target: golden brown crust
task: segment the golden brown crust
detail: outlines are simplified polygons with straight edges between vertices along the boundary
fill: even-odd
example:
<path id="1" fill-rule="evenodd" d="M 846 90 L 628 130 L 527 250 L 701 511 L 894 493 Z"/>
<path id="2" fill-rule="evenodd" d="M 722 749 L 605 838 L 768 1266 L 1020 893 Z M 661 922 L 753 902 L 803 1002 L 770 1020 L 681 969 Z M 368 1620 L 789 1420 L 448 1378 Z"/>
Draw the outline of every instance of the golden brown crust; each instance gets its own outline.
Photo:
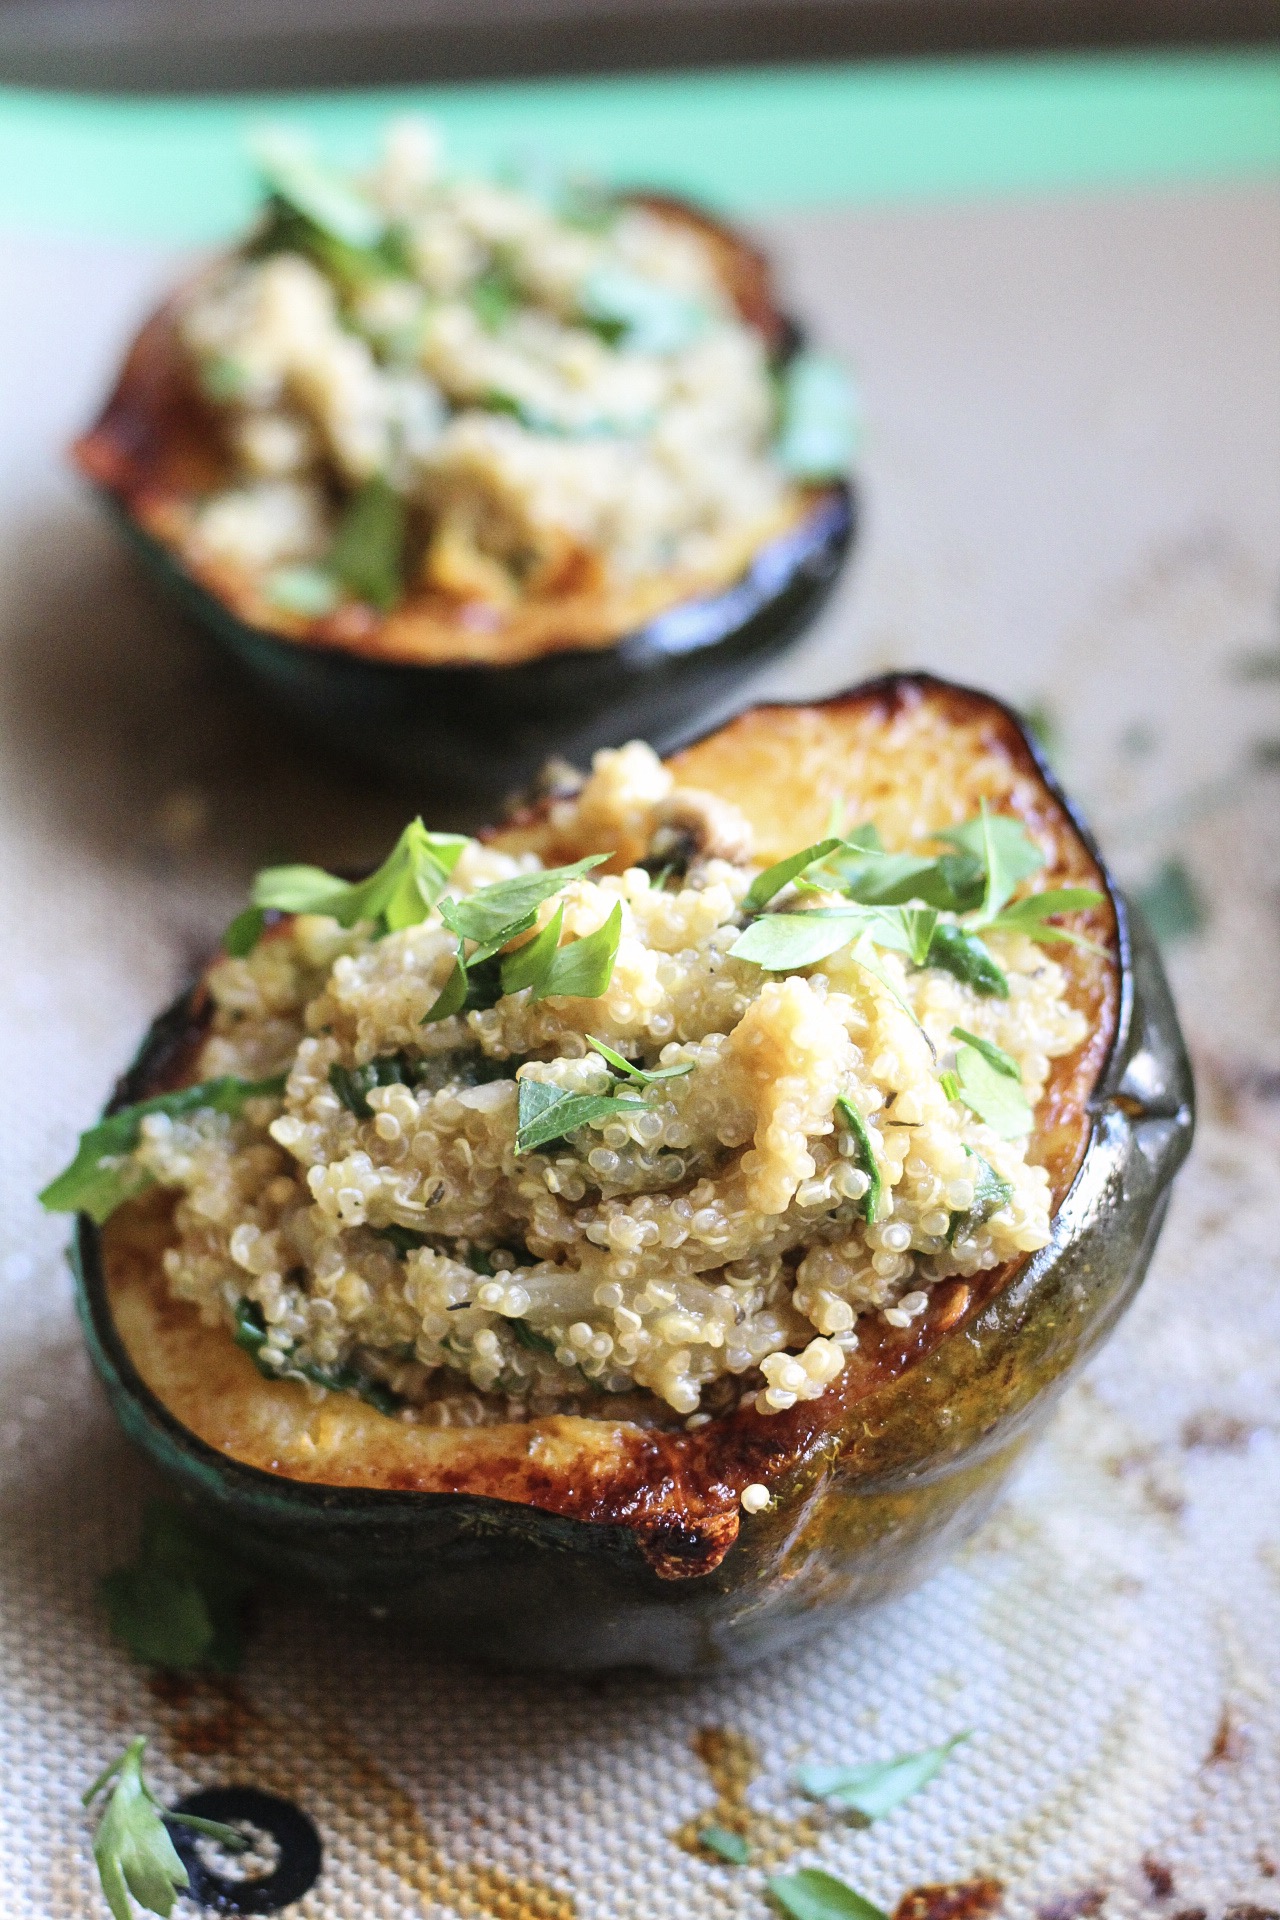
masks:
<path id="1" fill-rule="evenodd" d="M 232 480 L 216 414 L 199 393 L 176 332 L 180 297 L 169 301 L 143 325 L 98 422 L 72 447 L 72 457 L 84 475 L 116 500 L 133 522 L 239 621 L 287 640 L 352 653 L 373 661 L 430 666 L 509 666 L 564 651 L 605 649 L 676 604 L 723 588 L 742 575 L 756 551 L 805 520 L 830 490 L 793 487 L 778 511 L 725 541 L 709 565 L 611 589 L 587 563 L 566 568 L 539 595 L 527 595 L 508 609 L 415 587 L 403 603 L 384 617 L 365 604 L 347 604 L 330 614 L 310 619 L 284 610 L 263 597 L 251 575 L 229 563 L 194 559 L 185 551 L 195 501 Z M 697 209 L 667 196 L 635 194 L 626 197 L 673 223 L 694 229 L 710 248 L 715 269 L 743 319 L 761 333 L 772 351 L 786 338 L 787 324 L 777 307 L 766 259 L 740 235 Z"/>
<path id="2" fill-rule="evenodd" d="M 822 1398 L 767 1417 L 749 1405 L 694 1432 L 665 1432 L 604 1417 L 561 1416 L 520 1424 L 446 1430 L 405 1425 L 342 1395 L 314 1405 L 301 1385 L 263 1380 L 222 1328 L 201 1327 L 194 1310 L 170 1300 L 159 1268 L 168 1211 L 156 1201 L 121 1211 L 104 1234 L 109 1295 L 120 1336 L 144 1381 L 182 1424 L 234 1459 L 297 1480 L 425 1492 L 477 1494 L 636 1531 L 652 1564 L 667 1578 L 715 1567 L 737 1535 L 740 1491 L 754 1480 L 773 1485 L 853 1427 L 857 1402 L 919 1364 L 971 1321 L 1025 1263 L 935 1288 L 927 1313 L 906 1330 L 867 1320 L 843 1374 Z M 1026 741 L 1007 711 L 982 696 L 919 677 L 896 677 L 821 705 L 756 708 L 671 761 L 681 785 L 704 788 L 736 803 L 754 823 L 759 858 L 771 861 L 820 836 L 838 798 L 850 823 L 874 816 L 889 844 L 973 817 L 981 800 L 1023 819 L 1046 853 L 1045 885 L 1106 886 L 1105 878 L 1062 805 L 1046 785 Z M 1089 1104 L 1117 1033 L 1120 988 L 1117 917 L 1110 897 L 1074 923 L 1104 950 L 1054 949 L 1070 976 L 1072 1000 L 1088 1014 L 1090 1036 L 1075 1055 L 1055 1061 L 1039 1114 L 1034 1153 L 1049 1172 L 1056 1210 L 1079 1170 L 1089 1136 Z M 530 848 L 557 862 L 582 852 L 547 824 L 545 806 L 490 837 L 507 848 Z"/>

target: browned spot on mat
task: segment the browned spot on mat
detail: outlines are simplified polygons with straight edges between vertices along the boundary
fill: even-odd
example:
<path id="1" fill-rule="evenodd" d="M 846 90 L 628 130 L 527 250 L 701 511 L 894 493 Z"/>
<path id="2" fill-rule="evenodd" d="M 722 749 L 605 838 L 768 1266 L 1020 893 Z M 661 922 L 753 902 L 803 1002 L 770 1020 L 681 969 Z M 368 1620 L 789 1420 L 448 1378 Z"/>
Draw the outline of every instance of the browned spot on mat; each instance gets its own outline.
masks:
<path id="1" fill-rule="evenodd" d="M 999 1908 L 1003 1900 L 1004 1883 L 995 1878 L 977 1878 L 953 1883 L 925 1884 L 912 1889 L 903 1895 L 894 1910 L 892 1920 L 983 1920 Z"/>
<path id="2" fill-rule="evenodd" d="M 1084 1890 L 1076 1894 L 1064 1896 L 1043 1905 L 1038 1909 L 1038 1920 L 1088 1920 L 1088 1917 L 1098 1915 L 1105 1903 L 1107 1894 L 1105 1889 L 1094 1888 Z"/>
<path id="3" fill-rule="evenodd" d="M 1259 1874 L 1265 1878 L 1273 1878 L 1280 1874 L 1280 1865 L 1266 1847 L 1259 1846 L 1254 1856 Z"/>
<path id="4" fill-rule="evenodd" d="M 1185 1420 L 1181 1432 L 1181 1442 L 1185 1449 L 1236 1452 L 1246 1451 L 1255 1435 L 1261 1430 L 1262 1423 L 1244 1420 L 1216 1410 L 1206 1410 Z"/>
<path id="5" fill-rule="evenodd" d="M 740 1836 L 750 1848 L 752 1864 L 769 1867 L 786 1859 L 794 1850 L 815 1840 L 825 1823 L 821 1816 L 810 1812 L 790 1821 L 749 1806 L 746 1793 L 761 1771 L 758 1750 L 749 1736 L 730 1728 L 706 1727 L 695 1733 L 691 1747 L 708 1771 L 715 1796 L 714 1805 L 685 1822 L 670 1837 L 686 1851 L 702 1859 L 724 1866 L 724 1858 L 702 1844 L 700 1835 L 713 1826 Z"/>
<path id="6" fill-rule="evenodd" d="M 1280 1920 L 1280 1914 L 1276 1910 L 1249 1903 L 1243 1903 L 1230 1906 L 1226 1909 L 1223 1920 Z"/>
<path id="7" fill-rule="evenodd" d="M 1207 1920 L 1207 1914 L 1205 1908 L 1192 1907 L 1179 1910 L 1171 1916 L 1169 1920 Z"/>
<path id="8" fill-rule="evenodd" d="M 348 1837 L 375 1863 L 423 1897 L 424 1908 L 442 1907 L 462 1916 L 489 1916 L 493 1920 L 575 1920 L 576 1908 L 571 1896 L 535 1880 L 512 1877 L 481 1859 L 448 1860 L 432 1839 L 425 1818 L 410 1794 L 378 1766 L 342 1728 L 310 1726 L 303 1737 L 289 1722 L 264 1714 L 226 1679 L 156 1675 L 149 1682 L 168 1739 L 183 1755 L 220 1756 L 237 1764 L 218 1770 L 296 1800 L 317 1822 L 323 1835 Z"/>
<path id="9" fill-rule="evenodd" d="M 1243 1759 L 1247 1751 L 1247 1744 L 1245 1736 L 1228 1704 L 1223 1708 L 1212 1745 L 1203 1765 L 1233 1764 Z"/>
<path id="10" fill-rule="evenodd" d="M 1174 1876 L 1170 1868 L 1151 1854 L 1145 1854 L 1141 1862 L 1142 1870 L 1147 1880 L 1152 1898 L 1156 1900 L 1163 1900 L 1172 1896 L 1176 1890 Z"/>

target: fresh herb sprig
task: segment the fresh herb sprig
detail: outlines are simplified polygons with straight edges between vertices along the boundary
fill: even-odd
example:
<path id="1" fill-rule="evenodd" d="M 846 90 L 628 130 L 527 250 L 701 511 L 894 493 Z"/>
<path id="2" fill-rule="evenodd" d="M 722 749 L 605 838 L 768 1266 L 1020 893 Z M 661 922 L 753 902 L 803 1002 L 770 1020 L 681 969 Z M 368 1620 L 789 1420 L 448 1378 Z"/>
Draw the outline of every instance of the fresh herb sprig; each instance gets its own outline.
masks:
<path id="1" fill-rule="evenodd" d="M 68 1167 L 40 1192 L 40 1204 L 50 1212 L 83 1212 L 101 1226 L 117 1208 L 152 1184 L 152 1176 L 132 1158 L 140 1137 L 142 1122 L 148 1115 L 162 1113 L 178 1119 L 206 1109 L 236 1115 L 250 1099 L 279 1095 L 284 1089 L 285 1075 L 250 1081 L 227 1075 L 128 1105 L 81 1134 L 76 1155 Z"/>
<path id="2" fill-rule="evenodd" d="M 960 1232 L 982 1225 L 1011 1201 L 1014 1195 L 1014 1187 L 995 1171 L 985 1157 L 966 1145 L 965 1152 L 976 1164 L 976 1172 L 973 1203 L 966 1212 L 953 1214 L 946 1238 L 948 1245 L 953 1245 Z"/>
<path id="3" fill-rule="evenodd" d="M 189 1814 L 167 1811 L 148 1787 L 141 1769 L 147 1741 L 140 1736 L 105 1770 L 81 1798 L 87 1808 L 106 1787 L 113 1786 L 94 1839 L 93 1850 L 103 1893 L 115 1920 L 132 1920 L 131 1895 L 145 1910 L 168 1920 L 178 1893 L 189 1886 L 189 1875 L 173 1844 L 165 1823 L 180 1823 L 210 1837 L 232 1852 L 244 1851 L 246 1840 L 236 1828 Z"/>
<path id="4" fill-rule="evenodd" d="M 100 1592 L 112 1633 L 143 1664 L 174 1672 L 206 1670 L 225 1675 L 236 1671 L 244 1657 L 243 1611 L 255 1583 L 252 1575 L 191 1523 L 185 1513 L 162 1501 L 152 1501 L 146 1508 L 137 1558 L 131 1565 L 114 1570 L 101 1581 Z"/>

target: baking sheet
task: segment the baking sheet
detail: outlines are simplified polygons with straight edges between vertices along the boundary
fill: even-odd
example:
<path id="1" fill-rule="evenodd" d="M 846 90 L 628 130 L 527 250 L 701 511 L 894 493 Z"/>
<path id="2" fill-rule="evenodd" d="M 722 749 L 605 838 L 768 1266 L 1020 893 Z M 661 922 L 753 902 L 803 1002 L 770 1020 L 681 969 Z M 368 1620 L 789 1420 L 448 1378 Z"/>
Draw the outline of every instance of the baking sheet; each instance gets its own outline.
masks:
<path id="1" fill-rule="evenodd" d="M 1010 1920 L 1280 1909 L 1280 968 L 1276 961 L 1280 856 L 1280 194 L 1260 186 L 782 215 L 762 222 L 804 313 L 859 369 L 867 411 L 865 541 L 838 600 L 808 644 L 761 685 L 772 694 L 821 693 L 887 666 L 935 668 L 1042 709 L 1060 766 L 1131 884 L 1178 856 L 1202 901 L 1204 925 L 1170 952 L 1205 1113 L 1148 1286 L 992 1519 L 955 1563 L 915 1594 L 743 1677 L 694 1682 L 513 1680 L 436 1667 L 411 1635 L 270 1598 L 238 1691 L 161 1697 L 106 1634 L 93 1583 L 131 1553 L 148 1477 L 116 1431 L 82 1353 L 61 1251 L 66 1229 L 33 1205 L 145 1025 L 225 922 L 254 866 L 281 855 L 347 865 L 377 855 L 420 796 L 360 783 L 281 731 L 144 589 L 60 462 L 59 448 L 87 416 L 128 330 L 177 268 L 174 251 L 116 242 L 13 240 L 0 348 L 9 377 L 0 447 L 0 987 L 9 1093 L 0 1186 L 1 1847 L 5 1914 L 51 1920 L 102 1914 L 77 1794 L 133 1732 L 147 1732 L 163 1794 L 233 1778 L 285 1790 L 310 1810 L 327 1846 L 324 1875 L 296 1911 L 316 1920 L 452 1913 L 508 1920 L 693 1920 L 766 1914 L 760 1869 L 773 1857 L 830 1868 L 889 1909 L 909 1886 L 984 1873 L 1004 1881 Z M 870 1830 L 819 1820 L 787 1784 L 795 1758 L 881 1759 L 965 1729 L 974 1734 L 928 1791 Z M 756 1809 L 757 1862 L 744 1870 L 693 1859 L 678 1837 L 721 1793 Z"/>

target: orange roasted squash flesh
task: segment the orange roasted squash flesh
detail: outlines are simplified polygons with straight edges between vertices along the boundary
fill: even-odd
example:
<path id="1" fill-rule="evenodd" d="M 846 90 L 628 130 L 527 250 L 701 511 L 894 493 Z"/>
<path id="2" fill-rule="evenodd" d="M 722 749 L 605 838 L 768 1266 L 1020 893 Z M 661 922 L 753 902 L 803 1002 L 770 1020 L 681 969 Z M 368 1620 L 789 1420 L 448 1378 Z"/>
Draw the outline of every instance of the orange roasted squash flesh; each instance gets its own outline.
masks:
<path id="1" fill-rule="evenodd" d="M 185 550 L 195 507 L 203 496 L 232 482 L 217 411 L 201 396 L 177 334 L 180 295 L 154 314 L 137 336 L 98 422 L 71 448 L 81 473 L 114 500 L 134 526 L 158 545 L 234 618 L 255 631 L 380 662 L 427 666 L 510 666 L 558 652 L 605 649 L 681 602 L 722 589 L 741 576 L 759 549 L 798 526 L 830 495 L 830 488 L 793 487 L 778 510 L 725 540 L 706 565 L 624 585 L 610 585 L 589 555 L 581 554 L 545 590 L 478 617 L 475 603 L 416 588 L 386 616 L 355 602 L 315 618 L 289 612 L 266 597 L 249 573 L 228 562 L 190 556 Z M 767 260 L 740 233 L 688 204 L 665 195 L 626 195 L 659 218 L 695 232 L 707 248 L 715 271 L 738 314 L 777 353 L 787 341 L 790 327 L 778 307 Z"/>
<path id="2" fill-rule="evenodd" d="M 691 1433 L 620 1419 L 604 1394 L 596 1418 L 583 1413 L 471 1428 L 416 1427 L 385 1416 L 350 1396 L 330 1395 L 318 1403 L 301 1384 L 264 1379 L 222 1327 L 205 1327 L 194 1309 L 170 1299 L 160 1263 L 170 1217 L 165 1197 L 153 1195 L 118 1212 L 103 1232 L 105 1279 L 114 1326 L 142 1382 L 176 1420 L 217 1452 L 267 1473 L 322 1486 L 479 1496 L 627 1529 L 665 1576 L 703 1572 L 718 1564 L 738 1533 L 741 1490 L 754 1481 L 783 1491 L 822 1458 L 859 1473 L 912 1470 L 911 1448 L 928 1452 L 927 1433 L 912 1438 L 908 1401 L 913 1372 L 952 1351 L 963 1384 L 967 1331 L 1028 1261 L 935 1288 L 926 1314 L 902 1331 L 868 1318 L 842 1376 L 821 1398 L 766 1417 L 749 1404 Z M 1032 1155 L 1048 1169 L 1057 1210 L 1076 1178 L 1090 1142 L 1090 1103 L 1115 1039 L 1122 990 L 1117 915 L 1104 873 L 1008 711 L 982 696 L 920 677 L 898 676 L 820 704 L 754 708 L 670 761 L 680 781 L 731 799 L 753 820 L 760 860 L 770 862 L 821 836 L 837 800 L 850 823 L 873 819 L 890 849 L 976 815 L 980 803 L 1020 818 L 1046 855 L 1045 886 L 1095 886 L 1105 899 L 1077 921 L 1095 948 L 1059 947 L 1054 953 L 1069 974 L 1071 999 L 1087 1013 L 1090 1034 L 1076 1053 L 1056 1061 L 1038 1113 Z M 489 837 L 559 864 L 596 850 L 565 839 L 535 809 Z M 1023 1390 L 1014 1382 L 992 1415 L 1007 1412 Z M 874 1439 L 880 1403 L 895 1409 Z M 644 850 L 621 848 L 622 865 Z"/>

